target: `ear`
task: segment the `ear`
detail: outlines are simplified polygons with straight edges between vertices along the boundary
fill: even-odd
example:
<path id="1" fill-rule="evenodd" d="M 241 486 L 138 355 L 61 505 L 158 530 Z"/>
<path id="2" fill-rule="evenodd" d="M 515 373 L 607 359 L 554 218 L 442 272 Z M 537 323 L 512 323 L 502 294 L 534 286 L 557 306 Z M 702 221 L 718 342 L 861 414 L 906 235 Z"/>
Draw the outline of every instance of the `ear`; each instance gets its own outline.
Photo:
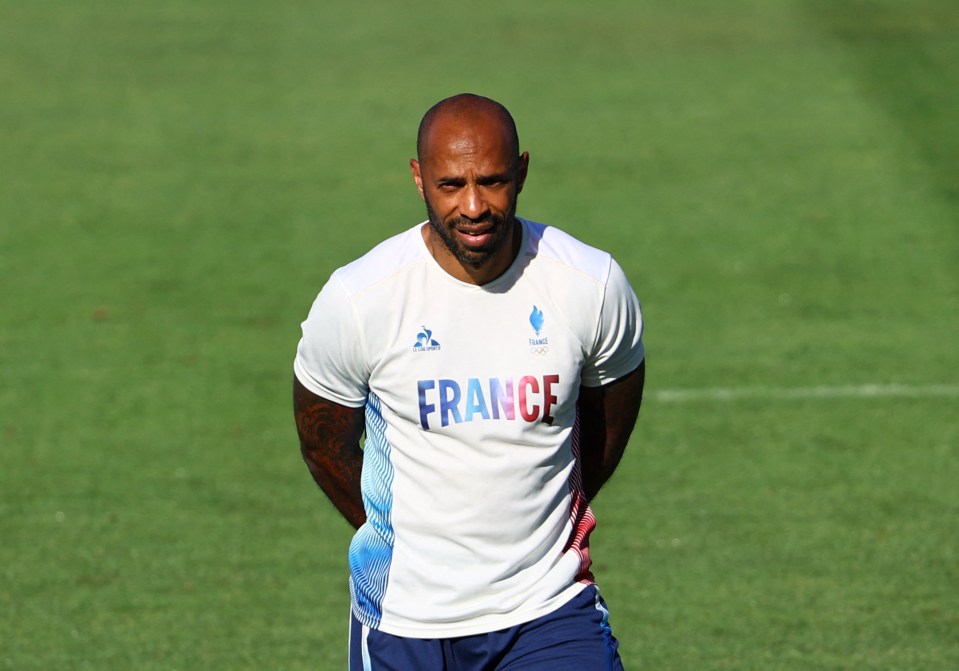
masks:
<path id="1" fill-rule="evenodd" d="M 416 159 L 410 159 L 410 167 L 412 175 L 421 199 L 425 200 L 425 195 L 420 165 Z"/>
<path id="2" fill-rule="evenodd" d="M 523 152 L 519 157 L 519 162 L 517 174 L 517 195 L 521 192 L 525 183 L 528 170 L 529 158 L 528 152 Z"/>

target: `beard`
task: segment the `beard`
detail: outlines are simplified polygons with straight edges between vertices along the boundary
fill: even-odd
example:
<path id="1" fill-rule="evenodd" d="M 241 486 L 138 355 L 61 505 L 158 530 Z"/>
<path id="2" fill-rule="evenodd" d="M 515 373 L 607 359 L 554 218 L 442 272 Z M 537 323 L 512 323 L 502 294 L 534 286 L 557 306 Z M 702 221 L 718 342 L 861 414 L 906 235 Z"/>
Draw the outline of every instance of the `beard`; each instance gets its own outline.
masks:
<path id="1" fill-rule="evenodd" d="M 427 200 L 426 207 L 429 224 L 439 237 L 446 249 L 460 262 L 475 268 L 480 268 L 499 251 L 510 243 L 513 230 L 513 214 L 505 217 L 491 213 L 482 219 L 476 220 L 463 217 L 454 217 L 444 221 L 439 218 Z M 474 225 L 477 224 L 489 224 L 491 237 L 488 241 L 481 245 L 468 247 L 464 245 L 457 239 L 455 231 L 460 225 Z"/>

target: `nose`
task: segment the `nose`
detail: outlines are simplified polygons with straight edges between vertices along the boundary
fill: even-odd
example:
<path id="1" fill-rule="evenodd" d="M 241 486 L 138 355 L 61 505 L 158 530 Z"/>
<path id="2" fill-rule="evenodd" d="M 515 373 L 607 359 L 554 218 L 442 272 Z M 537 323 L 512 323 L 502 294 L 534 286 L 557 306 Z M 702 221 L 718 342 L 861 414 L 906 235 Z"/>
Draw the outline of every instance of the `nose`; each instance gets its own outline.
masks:
<path id="1" fill-rule="evenodd" d="M 475 221 L 483 219 L 488 215 L 489 211 L 488 204 L 480 189 L 475 185 L 469 185 L 463 191 L 463 197 L 460 203 L 460 209 L 461 215 Z"/>

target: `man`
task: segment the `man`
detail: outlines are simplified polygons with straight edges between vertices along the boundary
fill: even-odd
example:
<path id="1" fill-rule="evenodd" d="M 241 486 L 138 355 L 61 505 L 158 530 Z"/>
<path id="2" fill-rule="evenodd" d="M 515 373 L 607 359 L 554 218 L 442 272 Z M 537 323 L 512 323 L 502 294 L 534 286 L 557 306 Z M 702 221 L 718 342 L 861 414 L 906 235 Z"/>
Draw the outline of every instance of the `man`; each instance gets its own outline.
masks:
<path id="1" fill-rule="evenodd" d="M 421 120 L 412 174 L 429 220 L 397 235 L 333 274 L 318 296 L 305 323 L 294 365 L 294 409 L 303 455 L 318 485 L 357 531 L 349 548 L 351 598 L 350 669 L 409 671 L 621 670 L 618 648 L 591 573 L 588 538 L 595 522 L 588 504 L 618 465 L 639 411 L 645 374 L 640 306 L 620 267 L 604 252 L 591 248 L 556 229 L 518 218 L 514 211 L 528 171 L 529 153 L 521 153 L 513 119 L 503 105 L 479 96 L 463 93 L 435 104 Z"/>

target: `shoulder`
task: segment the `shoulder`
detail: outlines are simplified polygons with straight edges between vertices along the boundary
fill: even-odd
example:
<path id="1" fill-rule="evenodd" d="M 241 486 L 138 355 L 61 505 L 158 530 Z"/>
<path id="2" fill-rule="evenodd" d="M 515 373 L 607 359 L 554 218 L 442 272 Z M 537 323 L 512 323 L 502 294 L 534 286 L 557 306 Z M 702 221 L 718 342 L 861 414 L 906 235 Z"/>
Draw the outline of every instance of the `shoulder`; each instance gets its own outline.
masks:
<path id="1" fill-rule="evenodd" d="M 385 240 L 360 257 L 335 271 L 333 276 L 348 295 L 354 295 L 390 279 L 423 259 L 423 243 L 420 231 L 421 223 Z"/>
<path id="2" fill-rule="evenodd" d="M 608 281 L 613 262 L 611 254 L 585 243 L 559 228 L 527 220 L 523 220 L 528 232 L 527 253 L 542 261 L 547 261 L 590 278 L 602 284 Z"/>

